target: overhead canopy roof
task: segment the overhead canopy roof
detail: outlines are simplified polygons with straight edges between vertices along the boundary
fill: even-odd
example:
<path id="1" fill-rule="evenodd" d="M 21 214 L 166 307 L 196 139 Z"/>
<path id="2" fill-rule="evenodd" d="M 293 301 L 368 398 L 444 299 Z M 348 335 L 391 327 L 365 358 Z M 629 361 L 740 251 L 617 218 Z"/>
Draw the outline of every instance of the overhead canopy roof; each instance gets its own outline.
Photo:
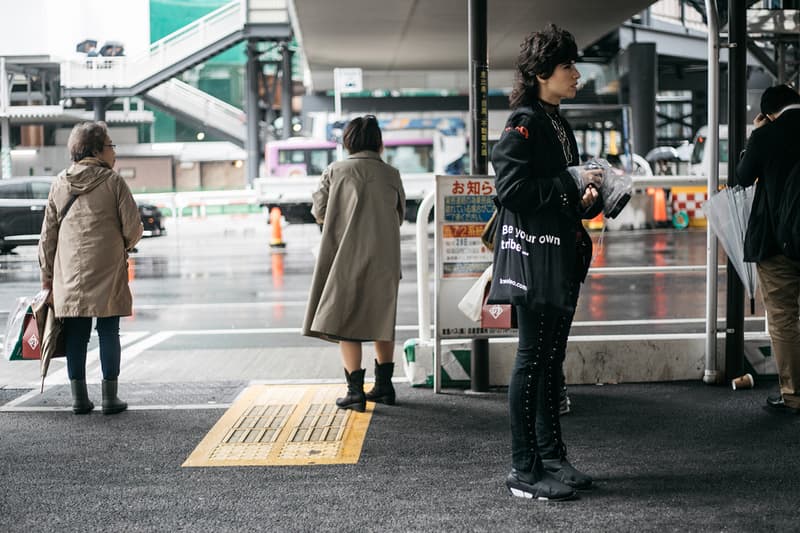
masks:
<path id="1" fill-rule="evenodd" d="M 463 89 L 467 87 L 468 43 L 468 0 L 397 0 L 376 2 L 372 0 L 338 0 L 334 2 L 321 2 L 317 0 L 293 0 L 293 25 L 299 37 L 311 74 L 315 91 L 332 89 L 332 69 L 336 67 L 359 67 L 365 70 L 364 83 L 366 89 L 422 87 L 445 89 Z M 524 36 L 550 22 L 563 26 L 575 35 L 579 48 L 587 47 L 637 13 L 652 4 L 654 0 L 488 0 L 488 50 L 490 71 L 511 70 Z"/>

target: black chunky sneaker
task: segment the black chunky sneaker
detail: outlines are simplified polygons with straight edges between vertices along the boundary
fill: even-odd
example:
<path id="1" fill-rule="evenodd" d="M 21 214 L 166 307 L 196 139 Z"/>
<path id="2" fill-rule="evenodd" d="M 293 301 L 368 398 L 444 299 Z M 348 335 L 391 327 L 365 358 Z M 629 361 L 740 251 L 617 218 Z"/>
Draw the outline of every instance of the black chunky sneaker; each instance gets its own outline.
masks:
<path id="1" fill-rule="evenodd" d="M 561 482 L 577 490 L 587 490 L 592 487 L 593 481 L 592 477 L 579 471 L 573 467 L 565 457 L 554 459 L 542 459 L 542 463 L 545 471 Z"/>
<path id="2" fill-rule="evenodd" d="M 771 396 L 767 398 L 766 403 L 767 407 L 773 410 L 783 412 L 789 414 L 800 414 L 800 410 L 789 406 L 785 404 L 783 396 L 779 394 L 775 396 Z"/>
<path id="3" fill-rule="evenodd" d="M 546 473 L 542 475 L 541 479 L 536 480 L 532 472 L 521 472 L 516 469 L 512 469 L 506 480 L 506 485 L 512 496 L 543 501 L 564 501 L 572 499 L 576 497 L 577 493 L 572 487 L 568 486 Z"/>

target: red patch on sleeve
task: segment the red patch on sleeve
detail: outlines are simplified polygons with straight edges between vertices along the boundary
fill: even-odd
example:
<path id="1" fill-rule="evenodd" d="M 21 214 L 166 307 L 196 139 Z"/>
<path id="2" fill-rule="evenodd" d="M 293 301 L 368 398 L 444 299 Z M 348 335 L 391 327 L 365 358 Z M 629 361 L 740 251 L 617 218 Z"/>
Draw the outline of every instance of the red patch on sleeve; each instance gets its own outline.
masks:
<path id="1" fill-rule="evenodd" d="M 513 129 L 517 130 L 520 134 L 522 134 L 525 139 L 529 139 L 529 133 L 527 129 L 523 126 L 518 126 Z"/>

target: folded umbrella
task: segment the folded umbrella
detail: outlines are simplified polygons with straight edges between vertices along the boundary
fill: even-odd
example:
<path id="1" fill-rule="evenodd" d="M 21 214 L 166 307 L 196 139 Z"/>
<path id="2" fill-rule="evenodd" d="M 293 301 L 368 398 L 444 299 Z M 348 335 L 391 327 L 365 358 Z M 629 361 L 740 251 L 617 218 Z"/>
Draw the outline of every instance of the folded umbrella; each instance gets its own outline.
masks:
<path id="1" fill-rule="evenodd" d="M 703 205 L 703 211 L 706 217 L 710 228 L 718 238 L 744 286 L 751 305 L 751 313 L 755 312 L 754 297 L 757 285 L 756 263 L 744 262 L 744 243 L 755 191 L 755 186 L 744 188 L 740 186 L 734 186 L 722 190 L 718 193 L 711 196 Z"/>
<path id="2" fill-rule="evenodd" d="M 49 298 L 45 298 L 32 306 L 39 330 L 39 336 L 41 343 L 40 374 L 42 378 L 41 387 L 43 393 L 44 381 L 49 369 L 50 362 L 53 357 L 61 357 L 66 356 L 63 335 L 63 324 L 61 320 L 56 317 L 52 305 L 48 302 Z"/>

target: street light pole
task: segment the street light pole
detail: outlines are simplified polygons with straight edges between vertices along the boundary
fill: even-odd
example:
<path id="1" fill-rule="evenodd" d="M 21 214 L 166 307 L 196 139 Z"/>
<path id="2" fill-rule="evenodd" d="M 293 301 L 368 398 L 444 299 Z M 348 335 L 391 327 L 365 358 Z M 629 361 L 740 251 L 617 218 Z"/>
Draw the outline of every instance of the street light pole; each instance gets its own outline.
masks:
<path id="1" fill-rule="evenodd" d="M 730 186 L 738 184 L 736 166 L 739 161 L 739 155 L 745 146 L 746 90 L 747 79 L 746 74 L 747 38 L 746 17 L 747 2 L 743 0 L 730 0 L 729 7 L 729 138 L 728 173 Z M 744 359 L 744 292 L 743 285 L 730 260 L 727 265 L 727 280 L 725 372 L 728 381 L 743 373 Z"/>
<path id="2" fill-rule="evenodd" d="M 487 39 L 487 0 L 469 0 L 468 10 L 469 32 L 468 36 L 470 56 L 469 61 L 470 90 L 469 94 L 470 136 L 470 157 L 471 175 L 486 175 L 488 171 L 488 66 Z M 487 392 L 489 388 L 489 346 L 488 339 L 473 339 L 471 346 L 471 391 L 476 392 Z"/>

